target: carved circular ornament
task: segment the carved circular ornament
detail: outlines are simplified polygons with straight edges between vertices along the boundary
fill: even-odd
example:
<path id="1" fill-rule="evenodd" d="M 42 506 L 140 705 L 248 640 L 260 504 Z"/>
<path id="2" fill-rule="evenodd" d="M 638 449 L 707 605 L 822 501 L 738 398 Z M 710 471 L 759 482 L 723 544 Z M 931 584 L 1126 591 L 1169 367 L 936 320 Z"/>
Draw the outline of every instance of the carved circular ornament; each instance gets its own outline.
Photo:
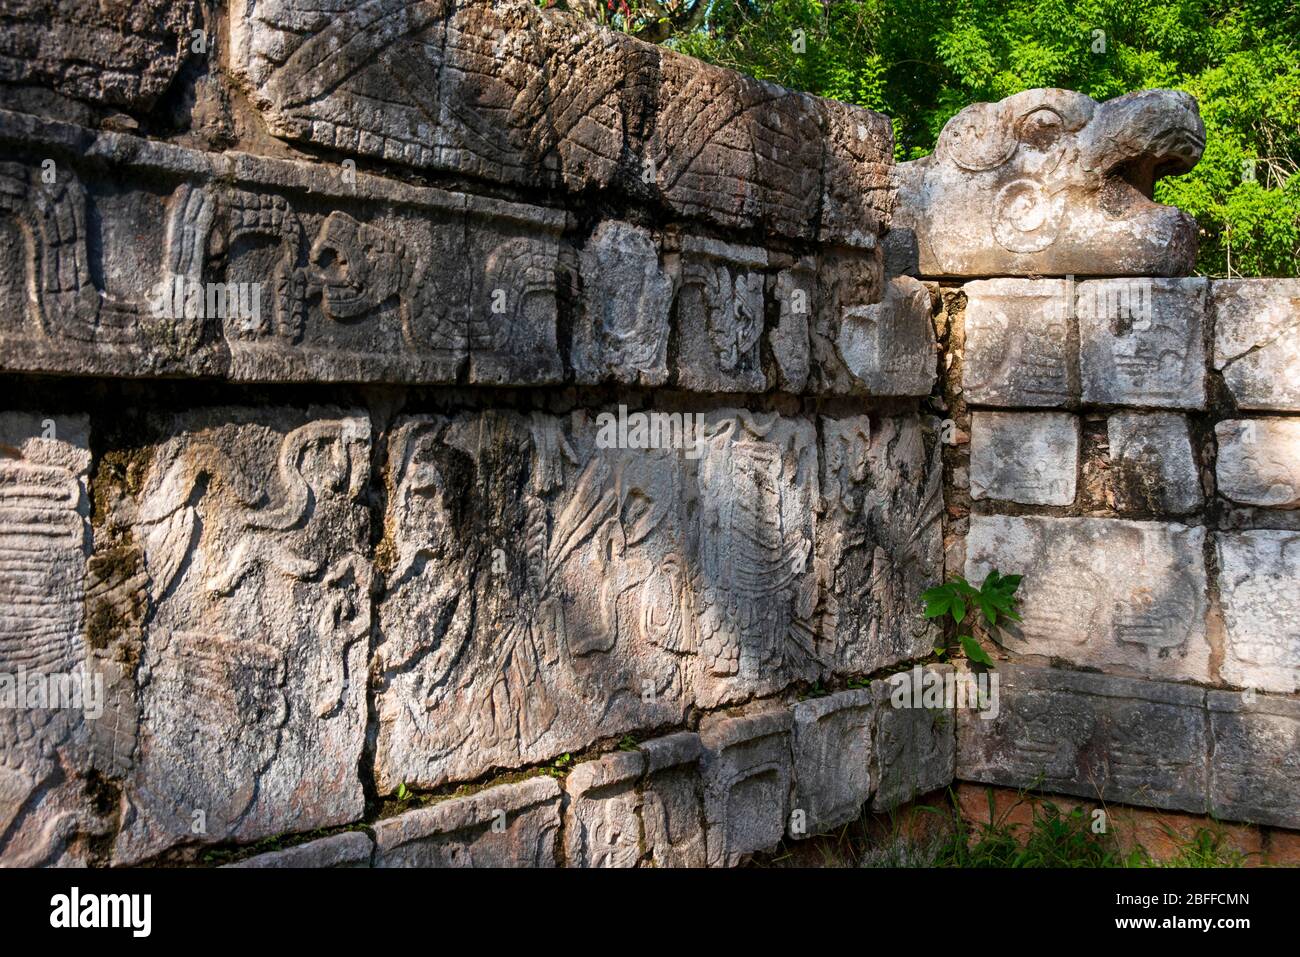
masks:
<path id="1" fill-rule="evenodd" d="M 1061 218 L 1061 202 L 1049 195 L 1037 180 L 1021 178 L 1008 183 L 998 192 L 993 205 L 994 236 L 1003 247 L 1012 252 L 1031 253 L 1041 251 L 1054 243 L 1060 230 Z"/>
<path id="2" fill-rule="evenodd" d="M 985 171 L 1002 165 L 1014 154 L 1017 142 L 999 104 L 979 103 L 968 107 L 948 121 L 941 133 L 937 149 L 944 157 L 963 169 L 974 172 Z"/>

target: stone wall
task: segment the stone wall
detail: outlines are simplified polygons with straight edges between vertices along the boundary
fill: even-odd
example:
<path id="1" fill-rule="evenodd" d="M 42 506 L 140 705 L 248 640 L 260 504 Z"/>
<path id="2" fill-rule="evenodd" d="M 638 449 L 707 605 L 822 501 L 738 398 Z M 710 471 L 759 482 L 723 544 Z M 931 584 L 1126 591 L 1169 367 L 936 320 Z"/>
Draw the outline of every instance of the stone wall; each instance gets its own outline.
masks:
<path id="1" fill-rule="evenodd" d="M 1160 266 L 1147 250 L 1180 248 L 1183 221 L 1144 197 L 1131 199 L 1140 226 L 1120 235 L 1116 226 L 1089 247 L 1049 202 L 1011 222 L 1034 227 L 1024 236 L 981 220 L 963 233 L 938 233 L 923 209 L 906 215 L 920 227 L 909 271 L 982 276 L 934 284 L 944 302 L 945 395 L 946 569 L 978 583 L 991 569 L 1022 574 L 1023 622 L 1004 628 L 998 648 L 1002 708 L 994 720 L 959 711 L 957 778 L 1300 829 L 1300 526 L 1300 405 L 1294 392 L 1300 377 L 1300 281 L 1176 278 L 1192 266 L 1189 257 L 1145 277 L 1133 265 Z M 1146 91 L 1141 121 L 1120 142 L 1189 143 L 1183 163 L 1195 163 L 1202 138 L 1182 96 Z M 943 149 L 900 174 L 914 189 L 939 177 L 971 208 L 997 207 L 1007 174 L 946 167 Z M 1061 98 L 1060 91 L 1030 92 L 993 105 L 970 108 L 945 129 L 995 120 L 1017 130 Z M 1063 169 L 1041 157 L 1041 143 L 1005 147 L 1008 167 Z M 1077 150 L 1109 116 L 1125 98 L 1100 105 L 1075 134 Z"/>
<path id="2" fill-rule="evenodd" d="M 947 294 L 964 335 L 959 372 L 953 378 L 970 442 L 950 453 L 954 521 L 948 563 L 976 581 L 993 568 L 1024 572 L 1024 622 L 1006 634 L 1007 677 L 1027 689 L 1016 697 L 1004 682 L 1004 711 L 998 722 L 961 722 L 960 778 L 1021 785 L 1046 767 L 1048 789 L 1114 801 L 1209 813 L 1224 819 L 1300 827 L 1300 710 L 1300 634 L 1295 619 L 1300 550 L 1300 416 L 1284 385 L 1300 374 L 1291 328 L 1300 320 L 1300 284 L 1292 280 L 1122 280 L 1081 282 L 1017 279 L 971 281 Z M 1057 321 L 1065 334 L 1043 336 L 1039 363 L 1017 360 L 1035 348 L 1030 338 Z M 1120 285 L 1150 300 L 1150 307 L 1112 308 Z"/>
<path id="3" fill-rule="evenodd" d="M 143 3 L 127 17 L 79 17 L 72 2 L 20 9 L 0 48 L 0 361 L 5 386 L 0 459 L 0 672 L 103 689 L 99 706 L 0 711 L 0 860 L 7 864 L 179 863 L 247 857 L 268 840 L 295 846 L 252 864 L 725 865 L 949 783 L 955 723 L 925 708 L 895 712 L 871 675 L 930 655 L 938 631 L 917 616 L 917 596 L 942 570 L 941 473 L 937 430 L 919 406 L 938 374 L 930 292 L 909 276 L 885 282 L 880 239 L 895 187 L 887 118 L 740 77 L 521 2 L 372 2 L 330 15 L 316 3 Z"/>
<path id="4" fill-rule="evenodd" d="M 738 76 L 518 0 L 375 0 L 333 12 L 304 1 L 146 0 L 119 14 L 62 1 L 19 6 L 0 43 L 0 674 L 46 694 L 0 710 L 0 864 L 725 866 L 947 786 L 956 777 L 1297 828 L 1297 406 L 1296 283 L 1191 279 L 1195 224 L 1149 198 L 1153 179 L 1196 163 L 1205 135 L 1190 97 L 1150 90 L 1101 104 L 1067 91 L 1031 91 L 954 117 L 931 158 L 895 168 L 888 118 Z M 1025 623 L 1002 650 L 999 718 L 938 704 L 897 708 L 884 677 L 919 662 L 945 678 L 918 595 L 948 572 L 992 568 L 1024 572 Z"/>

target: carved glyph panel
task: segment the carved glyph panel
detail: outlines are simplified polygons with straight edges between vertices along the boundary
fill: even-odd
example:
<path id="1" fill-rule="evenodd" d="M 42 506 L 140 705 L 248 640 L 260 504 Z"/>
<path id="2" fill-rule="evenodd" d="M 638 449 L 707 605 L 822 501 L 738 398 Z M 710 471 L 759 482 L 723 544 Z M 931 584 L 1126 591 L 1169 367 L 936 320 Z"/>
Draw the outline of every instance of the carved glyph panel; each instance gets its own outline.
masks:
<path id="1" fill-rule="evenodd" d="M 85 774 L 89 769 L 89 738 L 94 722 L 102 717 L 102 694 L 95 695 L 95 667 L 83 640 L 83 597 L 89 544 L 87 478 L 90 465 L 89 424 L 85 416 L 44 417 L 33 413 L 0 412 L 0 591 L 4 595 L 0 616 L 0 864 L 11 866 L 84 865 L 89 851 L 86 840 L 107 830 L 107 822 L 97 818 L 86 790 Z"/>
<path id="2" fill-rule="evenodd" d="M 369 637 L 368 514 L 363 504 L 369 468 L 369 420 L 325 409 L 302 412 L 215 409 L 153 420 L 148 427 L 157 436 L 140 489 L 120 495 L 113 510 L 146 573 L 140 584 L 148 603 L 138 677 L 139 721 L 135 757 L 122 785 L 122 828 L 114 849 L 115 861 L 146 859 L 177 844 L 253 840 L 271 834 L 343 824 L 360 816 L 364 802 L 357 770 L 365 724 L 365 680 Z"/>
<path id="3" fill-rule="evenodd" d="M 966 578 L 981 582 L 991 569 L 1023 571 L 1021 615 L 1024 621 L 1006 629 L 1007 645 L 1014 653 L 1059 658 L 1072 663 L 1151 677 L 1210 681 L 1210 650 L 1204 621 L 1208 610 L 1203 552 L 1205 529 L 1169 523 L 1124 521 L 1115 519 L 972 516 L 967 547 Z"/>
<path id="4" fill-rule="evenodd" d="M 569 418 L 496 412 L 402 420 L 389 443 L 387 537 L 381 549 L 387 586 L 380 612 L 380 725 L 376 773 L 384 792 L 405 781 L 434 785 L 476 777 L 491 767 L 515 767 L 633 729 L 680 722 L 689 704 L 712 705 L 780 689 L 796 678 L 816 679 L 825 657 L 816 632 L 818 581 L 813 564 L 817 478 L 815 439 L 811 422 L 723 409 L 699 422 L 699 458 L 692 449 L 600 447 L 596 424 L 582 412 Z"/>

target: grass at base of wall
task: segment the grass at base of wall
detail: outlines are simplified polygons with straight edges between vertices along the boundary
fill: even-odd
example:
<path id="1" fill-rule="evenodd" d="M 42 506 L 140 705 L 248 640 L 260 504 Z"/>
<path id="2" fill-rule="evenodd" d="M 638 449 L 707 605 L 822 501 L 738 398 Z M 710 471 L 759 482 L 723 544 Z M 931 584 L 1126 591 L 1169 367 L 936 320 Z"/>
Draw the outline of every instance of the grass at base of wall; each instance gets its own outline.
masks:
<path id="1" fill-rule="evenodd" d="M 754 859 L 754 866 L 794 867 L 807 866 L 888 868 L 909 867 L 970 868 L 1140 868 L 1153 867 L 1232 868 L 1245 866 L 1253 856 L 1233 846 L 1226 830 L 1213 821 L 1188 835 L 1167 829 L 1159 859 L 1141 845 L 1123 846 L 1115 833 L 1097 833 L 1093 816 L 1084 807 L 1063 807 L 1054 801 L 1022 792 L 1018 804 L 999 810 L 990 791 L 987 817 L 974 820 L 961 812 L 954 794 L 911 805 L 889 815 L 865 815 L 834 833 L 796 842 L 787 840 L 775 853 Z"/>

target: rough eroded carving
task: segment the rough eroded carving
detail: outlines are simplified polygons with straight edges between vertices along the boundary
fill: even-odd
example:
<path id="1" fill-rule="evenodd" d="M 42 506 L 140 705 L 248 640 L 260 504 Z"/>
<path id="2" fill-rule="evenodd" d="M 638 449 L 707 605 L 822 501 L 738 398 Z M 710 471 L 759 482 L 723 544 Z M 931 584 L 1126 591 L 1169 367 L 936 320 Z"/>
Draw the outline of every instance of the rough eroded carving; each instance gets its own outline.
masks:
<path id="1" fill-rule="evenodd" d="M 1023 570 L 1021 623 L 1007 628 L 1007 646 L 1018 653 L 1056 657 L 1083 666 L 1126 669 L 1145 676 L 1210 681 L 1210 648 L 1206 635 L 1206 578 L 1203 556 L 1204 528 L 1154 522 L 1131 522 L 1114 519 L 972 516 L 967 547 L 966 578 L 978 582 L 993 568 Z"/>
<path id="2" fill-rule="evenodd" d="M 1195 100 L 1187 94 L 1168 90 L 1144 90 L 1099 103 L 1082 94 L 1058 89 L 1039 89 L 1020 92 L 997 103 L 977 103 L 961 111 L 944 126 L 933 155 L 899 166 L 900 187 L 892 226 L 916 232 L 922 274 L 933 276 L 1118 275 L 1184 275 L 1192 269 L 1197 246 L 1195 220 L 1179 210 L 1151 202 L 1152 185 L 1159 177 L 1190 171 L 1204 151 L 1205 133 Z"/>
<path id="3" fill-rule="evenodd" d="M 320 410 L 318 415 L 217 409 L 156 424 L 165 437 L 155 446 L 139 494 L 120 497 L 113 510 L 142 559 L 148 608 L 138 689 L 139 727 L 134 761 L 123 785 L 122 828 L 113 853 L 117 861 L 139 861 L 179 843 L 255 839 L 272 834 L 348 823 L 362 814 L 364 802 L 357 770 L 365 723 L 365 678 L 369 636 L 368 513 L 361 503 L 369 472 L 369 420 Z"/>
<path id="4" fill-rule="evenodd" d="M 91 460 L 86 417 L 43 418 L 30 413 L 0 412 L 0 623 L 0 864 L 7 866 L 85 865 L 88 853 L 86 838 L 106 831 L 107 823 L 96 819 L 83 777 L 89 769 L 88 742 L 94 723 L 102 717 L 102 700 L 94 697 L 95 666 L 83 639 L 83 597 L 89 541 L 86 479 Z"/>

